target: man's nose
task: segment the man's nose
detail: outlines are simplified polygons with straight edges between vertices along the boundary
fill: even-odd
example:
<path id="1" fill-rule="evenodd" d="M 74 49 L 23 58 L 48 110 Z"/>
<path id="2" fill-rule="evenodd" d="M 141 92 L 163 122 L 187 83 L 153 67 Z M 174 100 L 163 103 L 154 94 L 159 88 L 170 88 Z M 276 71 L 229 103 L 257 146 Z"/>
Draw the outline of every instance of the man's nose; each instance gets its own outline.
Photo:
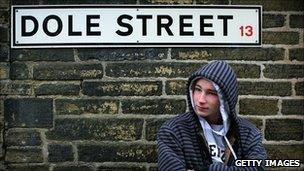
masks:
<path id="1" fill-rule="evenodd" d="M 206 103 L 206 97 L 205 92 L 203 92 L 200 94 L 199 101 L 201 103 Z"/>

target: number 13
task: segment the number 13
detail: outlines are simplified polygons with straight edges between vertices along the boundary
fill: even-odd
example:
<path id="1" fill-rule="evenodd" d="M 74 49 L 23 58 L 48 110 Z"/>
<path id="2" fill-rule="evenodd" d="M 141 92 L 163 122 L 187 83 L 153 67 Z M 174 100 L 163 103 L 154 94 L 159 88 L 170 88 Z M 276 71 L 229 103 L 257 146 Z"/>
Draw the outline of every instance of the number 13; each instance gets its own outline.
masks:
<path id="1" fill-rule="evenodd" d="M 244 36 L 244 34 L 247 36 L 252 36 L 253 34 L 253 27 L 249 25 L 245 27 L 243 26 L 242 25 L 239 29 L 241 30 L 241 36 Z"/>

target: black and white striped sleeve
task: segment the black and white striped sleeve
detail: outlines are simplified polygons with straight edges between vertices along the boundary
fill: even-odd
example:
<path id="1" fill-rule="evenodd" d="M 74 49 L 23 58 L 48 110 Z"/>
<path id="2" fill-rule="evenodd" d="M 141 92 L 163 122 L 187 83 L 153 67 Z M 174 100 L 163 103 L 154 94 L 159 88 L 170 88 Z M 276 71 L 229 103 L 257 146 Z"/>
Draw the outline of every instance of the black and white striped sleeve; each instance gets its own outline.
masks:
<path id="1" fill-rule="evenodd" d="M 182 148 L 182 145 L 175 133 L 166 125 L 163 125 L 160 129 L 157 136 L 157 140 L 158 158 L 158 169 L 161 171 L 186 171 L 186 165 Z"/>

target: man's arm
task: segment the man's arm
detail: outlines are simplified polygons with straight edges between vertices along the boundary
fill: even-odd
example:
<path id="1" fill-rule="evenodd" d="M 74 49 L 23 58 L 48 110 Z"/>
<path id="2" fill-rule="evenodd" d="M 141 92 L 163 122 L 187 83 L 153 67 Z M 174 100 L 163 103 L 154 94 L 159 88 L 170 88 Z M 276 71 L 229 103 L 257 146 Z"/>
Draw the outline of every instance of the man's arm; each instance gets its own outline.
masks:
<path id="1" fill-rule="evenodd" d="M 158 169 L 161 171 L 185 171 L 186 169 L 185 159 L 184 158 L 181 144 L 176 135 L 168 126 L 164 125 L 160 128 L 160 129 L 157 136 L 157 140 L 158 158 Z"/>
<path id="2" fill-rule="evenodd" d="M 250 160 L 248 159 L 255 160 L 265 160 L 267 157 L 266 151 L 262 143 L 262 137 L 261 133 L 259 133 L 253 138 L 250 144 L 250 146 L 245 152 L 245 156 L 244 160 Z M 209 171 L 215 171 L 213 170 L 222 171 L 263 171 L 264 169 L 263 162 L 262 162 L 260 167 L 257 166 L 253 167 L 240 167 L 234 166 L 234 164 L 233 162 L 233 166 L 228 166 L 224 164 L 220 163 L 215 163 L 210 165 L 209 167 Z"/>

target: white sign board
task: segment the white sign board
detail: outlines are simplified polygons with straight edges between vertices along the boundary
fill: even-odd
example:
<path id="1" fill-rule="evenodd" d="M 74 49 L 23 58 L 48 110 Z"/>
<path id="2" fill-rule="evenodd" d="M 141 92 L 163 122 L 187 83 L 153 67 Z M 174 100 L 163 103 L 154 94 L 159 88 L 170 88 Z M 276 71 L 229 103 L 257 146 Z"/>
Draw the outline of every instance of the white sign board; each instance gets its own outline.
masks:
<path id="1" fill-rule="evenodd" d="M 12 48 L 80 47 L 103 47 L 116 46 L 120 47 L 131 46 L 142 46 L 155 47 L 164 46 L 168 47 L 185 46 L 261 46 L 261 6 L 203 6 L 199 5 L 189 6 L 158 6 L 134 5 L 114 6 L 63 6 L 12 6 L 12 29 L 11 44 Z"/>

